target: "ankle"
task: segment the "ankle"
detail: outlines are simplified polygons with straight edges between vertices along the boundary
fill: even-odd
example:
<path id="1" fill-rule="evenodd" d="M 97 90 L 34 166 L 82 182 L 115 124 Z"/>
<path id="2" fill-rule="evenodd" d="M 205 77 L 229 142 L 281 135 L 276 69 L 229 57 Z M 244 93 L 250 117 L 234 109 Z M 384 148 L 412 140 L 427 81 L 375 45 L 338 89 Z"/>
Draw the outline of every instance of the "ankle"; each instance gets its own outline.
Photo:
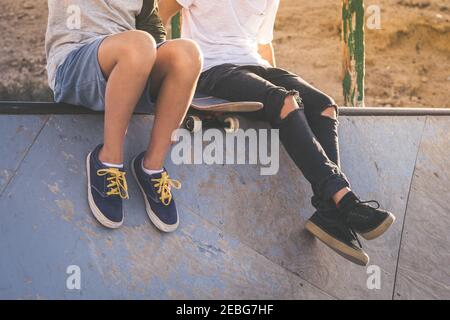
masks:
<path id="1" fill-rule="evenodd" d="M 154 169 L 149 169 L 144 163 L 144 161 L 141 162 L 141 167 L 144 172 L 149 175 L 152 175 L 162 173 L 164 170 L 164 168 Z"/>
<path id="2" fill-rule="evenodd" d="M 107 163 L 115 165 L 122 165 L 123 163 L 123 155 L 119 152 L 112 152 L 103 146 L 99 153 L 99 157 L 98 155 L 99 160 L 103 163 Z"/>
<path id="3" fill-rule="evenodd" d="M 337 206 L 341 200 L 350 192 L 351 192 L 351 189 L 347 187 L 340 190 L 332 196 L 332 199 Z"/>
<path id="4" fill-rule="evenodd" d="M 347 208 L 358 202 L 359 198 L 356 195 L 356 194 L 351 191 L 349 191 L 344 195 L 336 205 L 338 209 Z"/>
<path id="5" fill-rule="evenodd" d="M 163 169 L 163 163 L 162 163 L 159 161 L 154 161 L 153 159 L 149 159 L 145 157 L 142 160 L 142 168 L 151 171 L 159 171 Z"/>

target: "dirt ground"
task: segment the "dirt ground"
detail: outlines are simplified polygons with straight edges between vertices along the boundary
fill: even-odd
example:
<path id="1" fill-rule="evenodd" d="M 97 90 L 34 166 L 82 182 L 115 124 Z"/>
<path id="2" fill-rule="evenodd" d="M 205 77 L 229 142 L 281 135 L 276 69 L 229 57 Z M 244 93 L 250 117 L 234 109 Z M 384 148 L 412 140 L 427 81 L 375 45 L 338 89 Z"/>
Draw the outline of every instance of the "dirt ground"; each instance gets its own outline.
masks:
<path id="1" fill-rule="evenodd" d="M 381 30 L 366 30 L 367 40 L 366 105 L 373 106 L 420 107 L 450 107 L 450 0 L 366 0 L 366 6 L 379 5 L 381 9 Z M 341 0 L 280 0 L 282 2 L 276 27 L 276 38 L 275 43 L 278 65 L 293 71 L 331 95 L 342 105 L 343 99 L 341 81 L 341 64 L 342 50 L 339 36 Z M 47 0 L 42 0 L 0 0 L 0 100 L 47 100 L 52 98 L 46 80 L 44 42 L 47 13 Z"/>

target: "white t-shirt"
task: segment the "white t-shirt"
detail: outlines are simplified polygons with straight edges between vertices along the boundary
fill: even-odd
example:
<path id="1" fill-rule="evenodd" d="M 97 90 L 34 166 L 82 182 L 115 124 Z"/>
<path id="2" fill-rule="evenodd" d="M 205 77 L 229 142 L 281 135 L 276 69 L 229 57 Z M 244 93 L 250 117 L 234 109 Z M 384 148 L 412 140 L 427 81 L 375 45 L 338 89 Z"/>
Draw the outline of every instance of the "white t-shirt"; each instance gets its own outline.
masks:
<path id="1" fill-rule="evenodd" d="M 280 0 L 177 0 L 182 7 L 182 37 L 192 39 L 198 43 L 203 53 L 204 59 L 204 71 L 221 64 L 230 63 L 241 65 L 260 65 L 269 66 L 268 62 L 261 57 L 257 49 L 259 44 L 269 44 L 273 39 L 273 29 Z"/>

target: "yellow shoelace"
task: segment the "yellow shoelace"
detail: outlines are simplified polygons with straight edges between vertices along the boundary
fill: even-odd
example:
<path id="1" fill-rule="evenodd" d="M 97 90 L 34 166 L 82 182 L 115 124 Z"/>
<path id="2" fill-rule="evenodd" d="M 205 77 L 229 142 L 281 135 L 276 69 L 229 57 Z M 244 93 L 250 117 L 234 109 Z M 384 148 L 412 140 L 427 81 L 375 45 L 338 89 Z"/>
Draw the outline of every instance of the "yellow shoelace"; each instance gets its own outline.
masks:
<path id="1" fill-rule="evenodd" d="M 108 196 L 113 195 L 119 195 L 123 199 L 129 199 L 128 192 L 128 188 L 125 176 L 125 172 L 123 172 L 116 168 L 109 168 L 107 169 L 101 169 L 97 171 L 97 175 L 100 176 L 110 175 L 107 179 L 109 183 L 106 187 L 111 189 L 107 193 Z"/>
<path id="2" fill-rule="evenodd" d="M 167 206 L 169 205 L 172 199 L 171 188 L 172 186 L 176 189 L 180 189 L 181 188 L 181 184 L 179 181 L 170 179 L 169 174 L 168 176 L 167 172 L 163 172 L 160 179 L 152 179 L 153 182 L 157 182 L 153 185 L 158 189 L 157 193 L 160 195 L 160 199 L 163 204 Z"/>

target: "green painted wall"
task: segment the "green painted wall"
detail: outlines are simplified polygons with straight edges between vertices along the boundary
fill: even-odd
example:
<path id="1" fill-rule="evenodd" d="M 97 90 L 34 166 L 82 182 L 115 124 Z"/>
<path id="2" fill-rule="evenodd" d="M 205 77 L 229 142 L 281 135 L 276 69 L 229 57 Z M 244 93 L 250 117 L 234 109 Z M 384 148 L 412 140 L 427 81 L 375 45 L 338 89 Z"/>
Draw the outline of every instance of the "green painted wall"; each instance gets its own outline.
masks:
<path id="1" fill-rule="evenodd" d="M 346 106 L 353 106 L 364 107 L 364 101 L 365 55 L 365 36 L 364 32 L 365 20 L 364 0 L 343 0 L 342 13 L 342 39 L 344 48 L 343 63 L 344 72 L 343 81 L 343 92 Z"/>

